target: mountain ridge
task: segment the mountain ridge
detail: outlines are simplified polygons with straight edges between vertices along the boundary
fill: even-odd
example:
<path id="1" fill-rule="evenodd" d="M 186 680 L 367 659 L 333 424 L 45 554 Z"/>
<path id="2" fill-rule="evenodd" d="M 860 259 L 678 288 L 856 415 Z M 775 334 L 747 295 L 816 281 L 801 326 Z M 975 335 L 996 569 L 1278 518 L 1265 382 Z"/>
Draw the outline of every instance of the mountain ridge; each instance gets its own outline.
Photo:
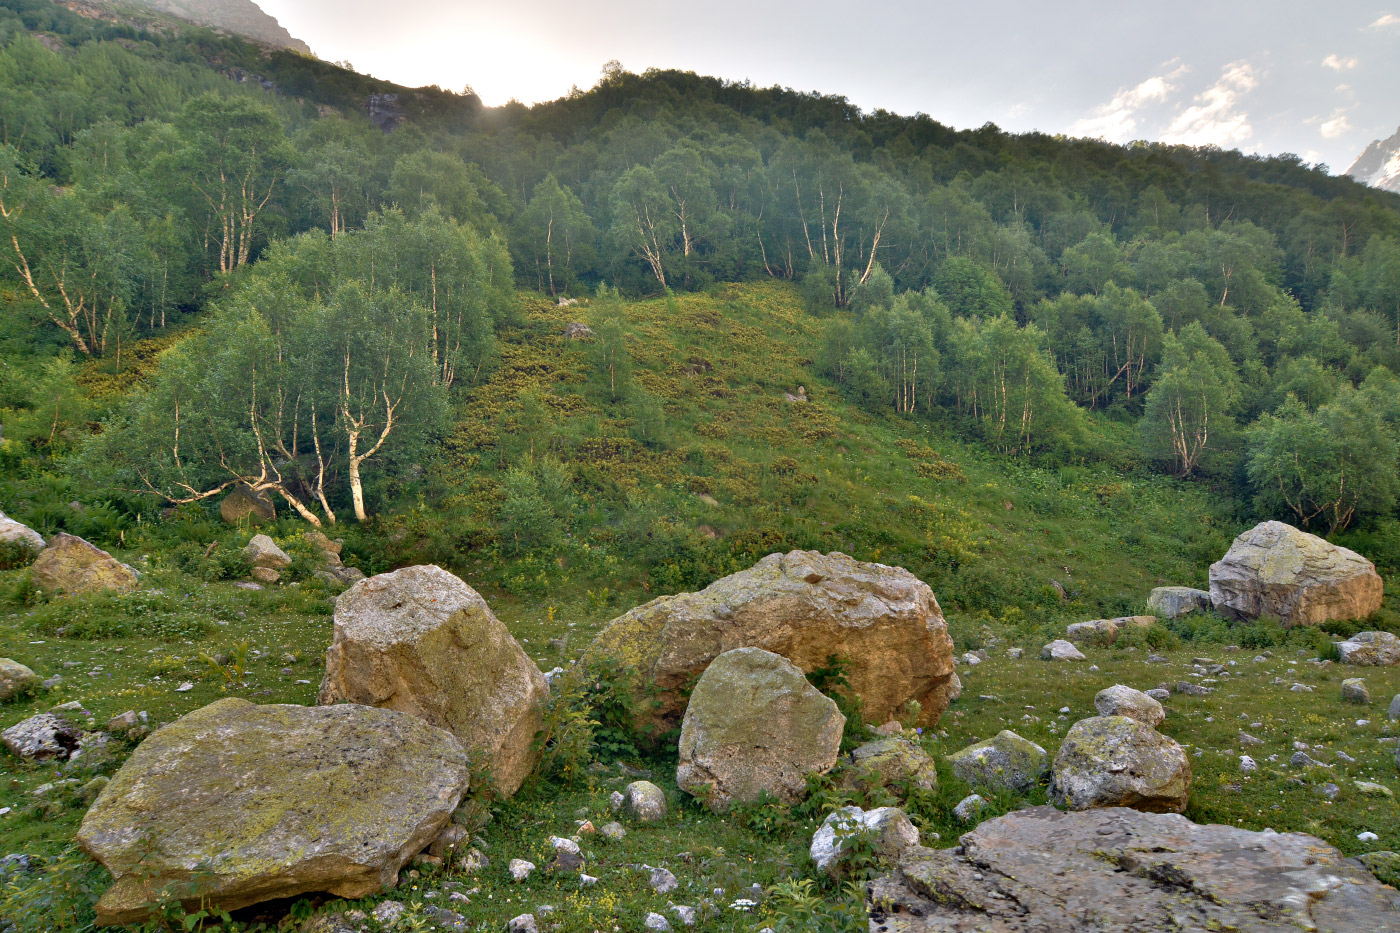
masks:
<path id="1" fill-rule="evenodd" d="M 124 0 L 120 3 L 114 3 L 110 0 L 95 0 L 96 5 L 109 7 L 121 5 L 132 6 L 171 16 L 199 25 L 221 30 L 264 44 L 296 51 L 309 55 L 313 54 L 309 44 L 295 37 L 274 17 L 267 13 L 252 0 Z"/>
<path id="2" fill-rule="evenodd" d="M 1389 139 L 1373 141 L 1361 154 L 1346 171 L 1345 174 L 1361 182 L 1384 190 L 1400 193 L 1400 127 Z"/>

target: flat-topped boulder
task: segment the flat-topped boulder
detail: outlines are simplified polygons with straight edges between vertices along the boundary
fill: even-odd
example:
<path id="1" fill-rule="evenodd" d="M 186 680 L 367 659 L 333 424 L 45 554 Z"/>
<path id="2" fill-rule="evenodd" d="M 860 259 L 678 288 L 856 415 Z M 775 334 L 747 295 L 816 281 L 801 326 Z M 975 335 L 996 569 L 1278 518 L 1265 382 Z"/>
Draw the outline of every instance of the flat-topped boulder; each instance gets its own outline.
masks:
<path id="1" fill-rule="evenodd" d="M 1224 825 L 1198 825 L 1179 815 L 1147 813 L 1118 808 L 1069 813 L 1036 806 L 987 821 L 961 837 L 959 848 L 932 849 L 916 847 L 905 852 L 895 870 L 866 887 L 871 933 L 1072 933 L 1166 933 L 1170 931 L 1246 930 L 1255 933 L 1296 933 L 1300 928 L 1327 933 L 1400 930 L 1400 895 L 1318 838 L 1298 833 L 1256 832 Z"/>
<path id="2" fill-rule="evenodd" d="M 33 563 L 30 572 L 34 585 L 45 593 L 74 595 L 98 592 L 129 592 L 139 586 L 139 574 L 132 568 L 79 537 L 60 532 L 52 538 Z"/>
<path id="3" fill-rule="evenodd" d="M 841 762 L 837 784 L 846 789 L 872 788 L 876 786 L 896 790 L 909 785 L 931 791 L 937 786 L 937 770 L 934 759 L 917 743 L 901 735 L 883 737 L 857 747 Z"/>
<path id="4" fill-rule="evenodd" d="M 1148 602 L 1148 610 L 1158 618 L 1175 619 L 1199 611 L 1210 611 L 1213 607 L 1209 591 L 1181 586 L 1158 587 L 1151 591 Z"/>
<path id="5" fill-rule="evenodd" d="M 116 881 L 97 904 L 99 925 L 134 923 L 148 918 L 154 898 L 168 886 L 190 911 L 205 905 L 226 910 L 317 891 L 355 900 L 394 886 L 400 869 L 443 832 L 468 785 L 470 765 L 460 743 L 449 733 L 403 713 L 354 705 L 329 707 L 261 706 L 230 697 L 194 711 L 146 738 L 103 790 L 85 817 L 78 834 L 79 846 L 111 872 Z"/>
<path id="6" fill-rule="evenodd" d="M 919 726 L 935 724 L 957 690 L 951 640 L 939 605 L 929 587 L 902 568 L 858 561 L 843 554 L 794 551 L 767 556 L 749 569 L 721 579 L 700 592 L 661 597 L 632 610 L 610 623 L 589 648 L 585 664 L 612 658 L 634 674 L 630 685 L 639 697 L 637 725 L 655 737 L 673 726 L 684 712 L 684 691 L 721 653 L 742 647 L 757 647 L 786 658 L 806 673 L 825 666 L 833 656 L 844 659 L 846 680 L 861 699 L 865 716 L 874 723 L 907 716 L 909 700 L 920 704 Z"/>
<path id="7" fill-rule="evenodd" d="M 742 648 L 724 653 L 711 663 L 694 688 L 684 717 L 679 745 L 678 786 L 720 812 L 737 802 L 749 804 L 765 794 L 789 804 L 803 798 L 808 775 L 827 773 L 836 763 L 846 720 L 833 701 L 816 690 L 794 664 L 772 653 L 756 648 Z"/>
<path id="8" fill-rule="evenodd" d="M 542 673 L 475 590 L 446 570 L 430 565 L 410 567 L 359 581 L 336 599 L 333 640 L 326 657 L 326 671 L 319 693 L 320 704 L 356 703 L 409 713 L 455 734 L 473 760 L 487 766 L 497 795 L 513 795 L 539 759 L 532 743 L 542 724 L 542 708 L 549 691 Z"/>
<path id="9" fill-rule="evenodd" d="M 1136 628 L 1141 629 L 1150 627 L 1158 622 L 1156 616 L 1134 616 L 1109 619 L 1103 619 L 1071 624 L 1067 626 L 1066 637 L 1069 641 L 1076 643 L 1093 643 L 1105 645 L 1114 643 L 1122 632 Z"/>
<path id="10" fill-rule="evenodd" d="M 1213 606 L 1221 614 L 1236 620 L 1252 620 L 1264 616 L 1274 616 L 1287 625 L 1315 625 L 1333 619 L 1363 619 L 1380 610 L 1384 585 L 1373 563 L 1355 552 L 1281 522 L 1271 521 L 1262 523 L 1237 537 L 1224 558 L 1210 567 L 1210 592 Z"/>

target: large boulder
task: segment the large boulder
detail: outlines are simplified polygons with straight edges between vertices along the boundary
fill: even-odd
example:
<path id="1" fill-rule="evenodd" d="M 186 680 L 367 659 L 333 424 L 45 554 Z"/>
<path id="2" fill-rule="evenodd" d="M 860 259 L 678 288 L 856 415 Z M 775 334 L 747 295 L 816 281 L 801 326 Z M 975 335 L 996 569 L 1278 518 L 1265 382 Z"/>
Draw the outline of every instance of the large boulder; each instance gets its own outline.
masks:
<path id="1" fill-rule="evenodd" d="M 948 756 L 954 775 L 960 780 L 978 787 L 1024 793 L 1029 791 L 1049 774 L 1049 756 L 1044 748 L 1008 730 L 1003 730 L 992 738 L 976 743 Z"/>
<path id="2" fill-rule="evenodd" d="M 677 782 L 681 789 L 704 800 L 711 808 L 722 812 L 735 802 L 750 803 L 766 793 L 783 802 L 796 802 L 804 794 L 808 775 L 827 772 L 836 764 L 845 720 L 834 702 L 811 686 L 799 668 L 780 656 L 758 648 L 740 648 L 722 654 L 709 665 L 694 688 L 682 725 Z"/>
<path id="3" fill-rule="evenodd" d="M 956 693 L 952 645 L 940 607 L 929 587 L 904 569 L 854 560 L 844 554 L 795 551 L 767 556 L 749 569 L 719 580 L 700 592 L 660 597 L 619 617 L 608 625 L 589 649 L 587 662 L 612 658 L 635 673 L 631 686 L 639 698 L 639 727 L 657 736 L 673 726 L 685 709 L 684 691 L 718 655 L 739 647 L 756 647 L 780 655 L 807 672 L 826 666 L 833 656 L 846 660 L 845 676 L 870 722 L 885 722 L 905 715 L 909 700 L 921 705 L 919 725 L 933 726 Z"/>
<path id="4" fill-rule="evenodd" d="M 1075 810 L 1105 807 L 1126 807 L 1155 812 L 1181 812 L 1187 805 L 1192 774 L 1188 757 L 1179 744 L 1138 720 L 1124 716 L 1100 716 L 1078 721 L 1067 733 L 1052 766 L 1052 798 L 1056 805 Z"/>
<path id="5" fill-rule="evenodd" d="M 1267 521 L 1237 537 L 1224 558 L 1210 567 L 1210 593 L 1215 610 L 1235 620 L 1253 620 L 1265 615 L 1279 618 L 1286 625 L 1314 625 L 1333 619 L 1364 619 L 1380 609 L 1384 586 L 1372 563 L 1360 555 L 1279 521 Z"/>
<path id="6" fill-rule="evenodd" d="M 1157 623 L 1156 616 L 1133 616 L 1074 623 L 1067 626 L 1066 637 L 1069 641 L 1076 643 L 1088 643 L 1105 645 L 1114 643 L 1122 632 L 1133 628 L 1146 629 Z"/>
<path id="7" fill-rule="evenodd" d="M 542 710 L 549 688 L 538 668 L 474 589 L 447 571 L 435 566 L 415 566 L 361 580 L 336 599 L 333 641 L 327 652 L 326 671 L 319 693 L 320 704 L 357 703 L 409 713 L 455 733 L 474 761 L 487 765 L 497 795 L 513 795 L 538 761 L 533 741 L 542 724 Z"/>
<path id="8" fill-rule="evenodd" d="M 23 548 L 36 553 L 43 549 L 46 545 L 44 538 L 28 526 L 7 517 L 4 513 L 0 511 L 0 545 L 7 545 Z"/>
<path id="9" fill-rule="evenodd" d="M 31 568 L 31 579 L 37 588 L 47 593 L 79 594 L 108 591 L 113 592 L 129 592 L 139 586 L 139 574 L 132 568 L 82 538 L 59 532 L 40 553 Z"/>
<path id="10" fill-rule="evenodd" d="M 245 484 L 239 483 L 220 501 L 220 514 L 222 519 L 229 524 L 237 524 L 244 521 L 251 525 L 276 520 L 276 511 L 274 503 L 265 491 L 255 491 Z"/>
<path id="11" fill-rule="evenodd" d="M 79 749 L 83 736 L 82 730 L 63 716 L 53 713 L 44 713 L 33 716 L 18 723 L 0 733 L 0 743 L 14 756 L 29 760 L 67 760 Z"/>
<path id="12" fill-rule="evenodd" d="M 1199 611 L 1209 611 L 1213 608 L 1209 591 L 1181 586 L 1157 587 L 1151 591 L 1148 602 L 1148 609 L 1154 616 L 1167 619 L 1175 619 Z"/>
<path id="13" fill-rule="evenodd" d="M 1400 663 L 1400 638 L 1388 632 L 1378 631 L 1368 631 L 1359 633 L 1336 645 L 1341 663 L 1358 666 L 1394 666 Z"/>
<path id="14" fill-rule="evenodd" d="M 828 814 L 814 835 L 809 847 L 809 854 L 819 871 L 834 875 L 839 873 L 848 849 L 847 842 L 856 836 L 868 836 L 871 850 L 876 857 L 887 864 L 894 864 L 907 851 L 920 843 L 920 833 L 903 810 L 893 807 L 883 807 L 866 811 L 854 806 L 848 806 Z"/>
<path id="15" fill-rule="evenodd" d="M 292 562 L 291 558 L 278 546 L 272 538 L 264 534 L 258 534 L 253 537 L 242 551 L 242 555 L 253 568 L 261 568 L 279 571 L 290 566 Z"/>
<path id="16" fill-rule="evenodd" d="M 42 680 L 34 671 L 25 665 L 8 658 L 0 658 L 0 702 L 31 691 L 40 687 Z"/>
<path id="17" fill-rule="evenodd" d="M 1296 933 L 1300 929 L 1334 932 L 1400 930 L 1400 896 L 1316 837 L 1293 833 L 1255 832 L 1223 825 L 1196 825 L 1180 815 L 1144 813 L 1118 808 L 1074 813 L 1036 806 L 987 821 L 961 837 L 959 848 L 908 850 L 895 871 L 867 886 L 871 933 L 989 933 L 1093 931 L 1097 933 L 1153 933 L 1169 931 L 1246 930 L 1256 933 Z"/>
<path id="18" fill-rule="evenodd" d="M 192 910 L 202 905 L 229 910 L 268 900 L 320 891 L 355 900 L 394 886 L 399 870 L 442 833 L 469 782 L 469 759 L 453 735 L 400 712 L 350 705 L 333 707 L 261 706 L 230 697 L 193 712 L 147 737 L 108 784 L 84 818 L 77 837 L 82 849 L 111 871 L 116 881 L 97 904 L 98 924 L 133 923 L 148 917 L 155 897 L 166 889 Z"/>
<path id="19" fill-rule="evenodd" d="M 935 762 L 919 744 L 901 736 L 887 736 L 859 746 L 842 762 L 838 785 L 845 789 L 853 790 L 877 786 L 897 791 L 907 786 L 931 791 L 937 787 L 937 771 Z"/>
<path id="20" fill-rule="evenodd" d="M 1100 716 L 1125 716 L 1139 721 L 1154 728 L 1163 722 L 1167 714 L 1159 701 L 1143 692 L 1120 684 L 1099 691 L 1094 700 L 1095 707 Z"/>

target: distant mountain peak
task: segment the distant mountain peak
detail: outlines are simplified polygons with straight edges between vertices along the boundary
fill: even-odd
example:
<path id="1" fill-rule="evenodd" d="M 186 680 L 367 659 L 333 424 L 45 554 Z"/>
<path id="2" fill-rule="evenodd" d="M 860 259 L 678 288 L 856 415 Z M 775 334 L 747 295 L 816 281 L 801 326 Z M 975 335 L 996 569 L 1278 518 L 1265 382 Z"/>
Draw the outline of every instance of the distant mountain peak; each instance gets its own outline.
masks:
<path id="1" fill-rule="evenodd" d="M 1346 172 L 1348 176 L 1371 186 L 1400 193 L 1400 127 L 1395 134 L 1384 140 L 1376 140 L 1369 145 Z"/>
<path id="2" fill-rule="evenodd" d="M 120 0 L 125 5 L 141 7 L 269 45 L 312 54 L 310 47 L 303 41 L 294 37 L 273 17 L 260 8 L 253 0 Z M 110 0 L 97 0 L 111 6 Z"/>

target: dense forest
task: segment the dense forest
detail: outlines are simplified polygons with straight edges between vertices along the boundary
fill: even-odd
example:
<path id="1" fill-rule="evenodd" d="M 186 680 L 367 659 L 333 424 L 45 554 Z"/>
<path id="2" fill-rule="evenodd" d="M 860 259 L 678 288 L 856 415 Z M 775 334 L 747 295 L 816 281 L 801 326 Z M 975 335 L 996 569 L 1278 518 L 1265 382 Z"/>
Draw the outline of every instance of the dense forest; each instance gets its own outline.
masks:
<path id="1" fill-rule="evenodd" d="M 641 447 L 665 445 L 662 401 L 627 375 L 633 336 L 610 310 L 629 300 L 720 292 L 727 283 L 787 282 L 821 332 L 806 352 L 816 373 L 871 416 L 973 436 L 991 455 L 1046 464 L 1100 464 L 1203 484 L 1244 511 L 1329 533 L 1360 529 L 1396 546 L 1400 420 L 1400 200 L 1291 157 L 1005 133 L 993 125 L 958 132 L 927 117 L 863 112 L 844 99 L 671 72 L 631 73 L 611 62 L 595 87 L 546 104 L 485 108 L 470 91 L 405 90 L 308 57 L 146 17 L 90 19 L 43 0 L 0 1 L 0 456 L 7 492 L 43 527 L 69 521 L 33 498 L 42 483 L 100 504 L 115 529 L 174 506 L 206 508 L 241 483 L 321 526 L 451 494 L 423 477 L 425 457 L 471 445 L 452 425 L 499 359 L 501 334 L 526 323 L 522 294 L 589 301 L 598 325 L 589 360 L 599 402 Z M 493 547 L 518 548 L 532 524 L 587 492 L 596 523 L 616 522 L 636 490 L 599 497 L 533 441 L 532 427 L 563 413 L 560 401 L 526 393 L 496 410 Z M 370 95 L 395 95 L 397 129 L 386 133 L 367 116 Z"/>

